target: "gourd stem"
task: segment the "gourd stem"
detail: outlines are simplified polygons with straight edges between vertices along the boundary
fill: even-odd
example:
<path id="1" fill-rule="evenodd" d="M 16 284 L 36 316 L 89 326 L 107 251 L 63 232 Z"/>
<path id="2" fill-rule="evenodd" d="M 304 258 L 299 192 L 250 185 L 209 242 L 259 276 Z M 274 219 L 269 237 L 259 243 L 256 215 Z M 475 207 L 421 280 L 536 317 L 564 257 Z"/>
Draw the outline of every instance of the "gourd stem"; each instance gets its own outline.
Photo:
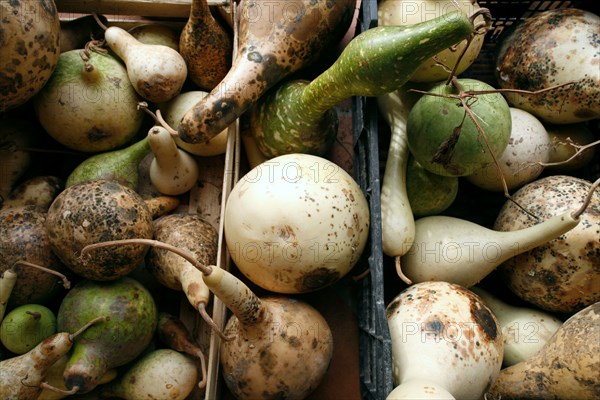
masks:
<path id="1" fill-rule="evenodd" d="M 55 270 L 48 268 L 26 261 L 21 260 L 14 263 L 13 269 L 17 269 L 14 267 L 18 265 L 26 266 L 41 270 L 50 274 L 54 275 L 58 277 L 62 280 L 63 286 L 66 289 L 70 289 L 71 285 L 70 281 L 69 281 L 65 275 Z"/>
<path id="2" fill-rule="evenodd" d="M 78 336 L 91 326 L 101 321 L 109 321 L 111 317 L 102 316 L 98 316 L 100 317 L 95 318 L 84 325 L 78 330 L 72 334 L 70 336 L 70 340 Z"/>
<path id="3" fill-rule="evenodd" d="M 591 186 L 589 191 L 585 198 L 583 203 L 580 208 L 572 212 L 571 215 L 573 219 L 579 219 L 579 218 L 589 205 L 596 189 L 597 189 L 600 184 L 600 178 L 598 178 Z"/>

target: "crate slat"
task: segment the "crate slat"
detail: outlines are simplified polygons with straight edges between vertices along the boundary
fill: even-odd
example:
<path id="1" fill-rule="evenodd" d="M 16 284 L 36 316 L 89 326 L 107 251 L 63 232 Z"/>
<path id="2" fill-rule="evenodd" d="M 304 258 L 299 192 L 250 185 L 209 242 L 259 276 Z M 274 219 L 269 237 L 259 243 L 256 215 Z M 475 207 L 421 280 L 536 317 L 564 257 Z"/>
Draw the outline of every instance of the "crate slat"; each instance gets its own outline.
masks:
<path id="1" fill-rule="evenodd" d="M 188 18 L 192 0 L 55 0 L 58 11 L 62 13 L 90 14 L 94 13 L 108 15 L 133 16 L 171 18 Z M 208 0 L 209 6 L 229 6 L 229 0 Z"/>

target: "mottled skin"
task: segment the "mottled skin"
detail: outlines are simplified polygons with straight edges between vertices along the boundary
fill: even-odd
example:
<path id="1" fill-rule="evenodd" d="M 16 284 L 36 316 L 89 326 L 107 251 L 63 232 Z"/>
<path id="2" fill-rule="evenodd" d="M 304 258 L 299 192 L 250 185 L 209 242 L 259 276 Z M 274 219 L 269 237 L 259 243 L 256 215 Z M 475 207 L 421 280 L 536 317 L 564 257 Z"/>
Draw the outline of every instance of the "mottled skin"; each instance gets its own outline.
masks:
<path id="1" fill-rule="evenodd" d="M 542 12 L 523 21 L 510 34 L 505 35 L 497 54 L 495 70 L 499 86 L 504 89 L 510 88 L 534 91 L 569 82 L 573 84 L 558 88 L 536 95 L 526 95 L 515 93 L 507 93 L 506 97 L 511 105 L 530 112 L 546 122 L 561 124 L 568 124 L 600 118 L 600 76 L 598 72 L 600 65 L 600 17 L 590 12 L 573 8 L 559 8 Z"/>
<path id="2" fill-rule="evenodd" d="M 161 217 L 154 222 L 154 239 L 172 245 L 190 252 L 194 255 L 197 261 L 205 265 L 216 265 L 217 259 L 218 234 L 214 227 L 204 220 L 200 214 L 175 213 Z M 208 302 L 207 294 L 204 289 L 205 285 L 202 280 L 202 273 L 180 256 L 169 251 L 153 247 L 149 251 L 146 264 L 147 270 L 162 284 L 174 290 L 184 291 L 193 306 L 197 307 L 199 302 Z"/>
<path id="3" fill-rule="evenodd" d="M 503 353 L 503 340 L 501 328 L 496 318 L 479 296 L 459 285 L 441 281 L 429 281 L 411 285 L 396 296 L 387 306 L 386 313 L 392 344 L 393 375 L 396 385 L 411 381 L 424 380 L 440 386 L 448 391 L 457 399 L 479 399 L 494 381 L 500 371 Z"/>
<path id="4" fill-rule="evenodd" d="M 278 297 L 267 297 L 260 300 L 265 310 L 260 320 L 244 324 L 234 315 L 227 322 L 224 333 L 229 336 L 233 336 L 233 340 L 221 343 L 221 356 L 222 374 L 229 389 L 238 400 L 274 400 L 278 399 L 295 400 L 304 399 L 318 386 L 328 367 L 333 353 L 333 337 L 326 320 L 311 306 L 298 300 Z"/>
<path id="5" fill-rule="evenodd" d="M 41 90 L 50 78 L 57 64 L 60 52 L 60 21 L 54 0 L 20 0 L 16 1 L 0 1 L 0 60 L 0 113 L 9 110 L 25 103 Z"/>
<path id="6" fill-rule="evenodd" d="M 473 33 L 473 24 L 465 14 L 446 15 L 408 27 L 404 26 L 381 26 L 370 29 L 360 34 L 349 43 L 333 65 L 312 81 L 294 80 L 281 83 L 259 99 L 251 111 L 251 130 L 262 153 L 269 158 L 284 154 L 299 152 L 323 156 L 330 148 L 337 134 L 338 121 L 334 105 L 352 96 L 374 96 L 386 94 L 401 87 L 427 59 L 442 50 L 459 42 Z"/>
<path id="7" fill-rule="evenodd" d="M 10 298 L 11 304 L 18 305 L 34 303 L 42 304 L 57 296 L 62 288 L 60 279 L 56 276 L 35 268 L 14 264 L 18 261 L 25 261 L 58 271 L 64 274 L 70 274 L 69 270 L 52 251 L 46 228 L 46 209 L 39 206 L 29 205 L 25 206 L 8 208 L 0 211 L 0 273 L 12 268 L 17 271 L 18 278 Z"/>
<path id="8" fill-rule="evenodd" d="M 586 307 L 569 318 L 541 350 L 529 359 L 502 370 L 494 384 L 488 392 L 488 399 L 558 399 L 591 400 L 600 398 L 600 360 L 598 356 L 600 349 L 600 301 Z"/>
<path id="9" fill-rule="evenodd" d="M 131 272 L 143 260 L 148 247 L 139 245 L 128 245 L 94 250 L 87 256 L 81 258 L 81 251 L 85 246 L 99 242 L 122 239 L 141 238 L 152 239 L 153 230 L 151 213 L 142 198 L 133 190 L 115 181 L 101 179 L 81 183 L 67 188 L 57 196 L 47 212 L 46 225 L 49 241 L 55 254 L 73 271 L 84 278 L 104 281 L 117 279 Z"/>
<path id="10" fill-rule="evenodd" d="M 253 1 L 244 0 L 240 9 L 239 45 L 230 70 L 220 83 L 202 100 L 184 115 L 178 128 L 179 135 L 184 142 L 194 143 L 205 142 L 214 137 L 233 122 L 270 88 L 294 72 L 313 63 L 324 51 L 337 43 L 348 29 L 356 6 L 356 0 L 321 1 L 309 0 L 299 0 L 280 2 L 274 2 L 265 0 Z"/>
<path id="11" fill-rule="evenodd" d="M 540 246 L 511 258 L 503 263 L 499 268 L 505 278 L 509 288 L 521 298 L 547 311 L 572 314 L 591 304 L 600 301 L 600 222 L 600 191 L 596 190 L 590 204 L 581 216 L 578 225 L 566 233 Z M 565 175 L 553 175 L 533 181 L 514 193 L 512 197 L 516 203 L 523 205 L 532 214 L 542 220 L 579 207 L 590 189 L 591 183 L 582 179 Z M 494 225 L 494 230 L 511 231 L 528 227 L 539 223 L 537 219 L 526 214 L 511 202 L 506 202 L 500 211 Z"/>
<path id="12" fill-rule="evenodd" d="M 108 319 L 94 324 L 75 339 L 71 355 L 64 372 L 65 384 L 69 389 L 79 385 L 79 393 L 88 392 L 98 385 L 99 381 L 107 370 L 118 367 L 130 362 L 140 355 L 150 343 L 154 335 L 157 324 L 157 308 L 151 295 L 144 286 L 132 278 L 126 277 L 110 282 L 100 282 L 88 280 L 81 281 L 70 290 L 61 303 L 57 315 L 57 330 L 73 333 L 87 322 L 98 317 L 108 317 Z"/>
<path id="13" fill-rule="evenodd" d="M 233 50 L 233 43 L 232 34 L 223 27 L 213 16 L 206 0 L 192 0 L 190 16 L 181 33 L 179 41 L 179 51 L 188 66 L 188 76 L 201 90 L 210 91 L 225 77 L 231 66 Z"/>

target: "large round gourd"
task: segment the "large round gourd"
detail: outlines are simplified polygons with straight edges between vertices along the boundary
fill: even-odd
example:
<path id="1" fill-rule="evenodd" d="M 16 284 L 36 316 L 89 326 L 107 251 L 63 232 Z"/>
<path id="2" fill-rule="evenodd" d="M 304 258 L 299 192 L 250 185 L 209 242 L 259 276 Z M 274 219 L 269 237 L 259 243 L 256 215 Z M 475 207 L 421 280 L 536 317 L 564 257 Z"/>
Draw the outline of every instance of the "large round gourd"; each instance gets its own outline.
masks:
<path id="1" fill-rule="evenodd" d="M 600 85 L 598 41 L 600 34 L 600 17 L 591 12 L 573 8 L 548 10 L 531 17 L 518 25 L 510 34 L 505 36 L 498 51 L 495 69 L 499 86 L 504 89 L 515 89 L 535 91 L 567 83 L 571 84 L 534 95 L 519 93 L 506 93 L 506 98 L 512 106 L 520 108 L 533 114 L 545 122 L 560 124 L 568 124 L 600 118 Z"/>
<path id="2" fill-rule="evenodd" d="M 228 198 L 225 210 L 225 237 L 229 251 L 236 265 L 244 275 L 256 284 L 270 291 L 281 293 L 300 293 L 318 290 L 335 282 L 349 272 L 358 260 L 365 246 L 369 232 L 370 218 L 368 203 L 356 181 L 338 165 L 321 157 L 305 154 L 290 154 L 276 157 L 257 166 L 245 175 L 233 188 Z"/>
<path id="3" fill-rule="evenodd" d="M 509 288 L 520 298 L 546 311 L 572 314 L 600 300 L 600 239 L 600 192 L 597 188 L 587 208 L 580 216 L 580 222 L 573 229 L 541 246 L 515 256 L 504 262 L 499 268 L 505 278 Z M 523 206 L 539 220 L 523 211 L 511 201 L 507 201 L 498 214 L 493 228 L 499 231 L 513 231 L 534 225 L 549 218 L 580 206 L 591 188 L 591 183 L 583 179 L 566 175 L 553 175 L 538 179 L 520 188 L 512 197 L 514 202 Z"/>
<path id="4" fill-rule="evenodd" d="M 18 1 L 0 1 L 0 62 L 0 112 L 12 109 L 25 103 L 42 89 L 51 76 L 57 64 L 60 52 L 60 22 L 56 6 L 53 0 L 22 0 Z"/>

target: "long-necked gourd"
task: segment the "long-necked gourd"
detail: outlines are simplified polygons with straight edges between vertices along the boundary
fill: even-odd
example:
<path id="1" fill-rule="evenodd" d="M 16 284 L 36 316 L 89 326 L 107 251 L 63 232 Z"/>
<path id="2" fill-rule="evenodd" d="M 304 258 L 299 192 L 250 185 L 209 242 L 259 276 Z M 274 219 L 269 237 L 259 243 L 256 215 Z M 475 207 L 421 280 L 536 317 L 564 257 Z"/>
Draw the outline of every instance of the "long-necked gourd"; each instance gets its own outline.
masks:
<path id="1" fill-rule="evenodd" d="M 338 120 L 334 106 L 341 101 L 352 96 L 378 96 L 394 91 L 404 84 L 424 61 L 438 52 L 476 33 L 474 19 L 480 14 L 489 15 L 487 9 L 481 9 L 470 16 L 460 12 L 454 12 L 411 26 L 378 26 L 363 32 L 350 41 L 340 56 L 327 70 L 311 81 L 301 79 L 289 80 L 278 85 L 258 100 L 251 112 L 251 129 L 262 152 L 268 157 L 297 152 L 323 155 L 329 149 L 337 134 Z"/>
<path id="2" fill-rule="evenodd" d="M 600 178 L 591 186 L 589 194 L 580 207 L 570 209 L 527 228 L 511 231 L 497 231 L 464 219 L 450 216 L 438 215 L 420 218 L 415 223 L 415 239 L 412 247 L 401 259 L 402 271 L 411 283 L 427 281 L 445 281 L 459 284 L 468 288 L 478 283 L 506 260 L 539 246 L 571 230 L 579 224 L 581 215 L 589 205 L 596 187 L 600 184 Z"/>
<path id="3" fill-rule="evenodd" d="M 237 49 L 230 69 L 220 83 L 203 99 L 184 115 L 178 128 L 178 134 L 183 141 L 191 143 L 206 142 L 230 125 L 270 88 L 291 74 L 309 65 L 318 59 L 322 52 L 338 42 L 349 28 L 356 5 L 356 0 L 319 1 L 309 0 L 289 0 L 278 2 L 267 0 L 242 0 L 239 9 L 239 28 Z"/>
<path id="4" fill-rule="evenodd" d="M 414 218 L 406 187 L 406 170 L 410 152 L 409 151 L 406 136 L 406 123 L 412 102 L 408 89 L 411 86 L 407 84 L 392 92 L 377 97 L 380 114 L 389 126 L 391 133 L 381 190 L 382 238 L 382 248 L 384 253 L 399 262 L 399 257 L 405 254 L 412 245 L 415 233 Z"/>

